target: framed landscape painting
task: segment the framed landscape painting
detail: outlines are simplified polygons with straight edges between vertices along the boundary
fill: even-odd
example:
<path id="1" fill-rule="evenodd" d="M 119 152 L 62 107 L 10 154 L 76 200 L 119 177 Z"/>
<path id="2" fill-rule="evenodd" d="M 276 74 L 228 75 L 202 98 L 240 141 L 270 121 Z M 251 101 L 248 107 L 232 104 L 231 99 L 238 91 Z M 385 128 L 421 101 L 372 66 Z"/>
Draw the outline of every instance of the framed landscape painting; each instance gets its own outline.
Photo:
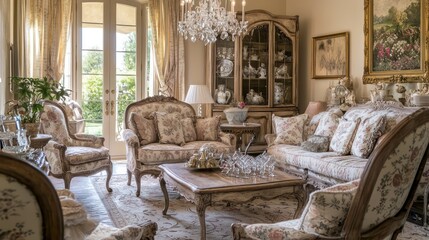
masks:
<path id="1" fill-rule="evenodd" d="M 365 54 L 364 74 L 363 79 L 364 83 L 374 84 L 380 82 L 390 82 L 394 83 L 399 82 L 403 83 L 428 81 L 427 77 L 428 65 L 428 48 L 426 40 L 428 21 L 428 0 L 365 0 L 365 46 L 364 50 Z"/>
<path id="2" fill-rule="evenodd" d="M 342 33 L 334 34 L 316 37 L 313 37 L 313 79 L 334 78 L 339 78 L 349 76 L 349 35 L 347 31 Z"/>

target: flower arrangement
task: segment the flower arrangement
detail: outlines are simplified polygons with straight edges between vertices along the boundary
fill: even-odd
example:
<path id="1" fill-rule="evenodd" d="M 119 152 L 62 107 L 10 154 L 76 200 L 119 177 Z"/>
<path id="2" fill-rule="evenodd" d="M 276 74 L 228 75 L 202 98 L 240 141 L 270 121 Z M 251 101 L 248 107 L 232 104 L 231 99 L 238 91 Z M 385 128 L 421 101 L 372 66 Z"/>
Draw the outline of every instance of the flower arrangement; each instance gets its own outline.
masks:
<path id="1" fill-rule="evenodd" d="M 246 106 L 245 102 L 241 101 L 237 102 L 237 107 L 241 109 L 242 109 Z"/>
<path id="2" fill-rule="evenodd" d="M 232 106 L 230 107 L 236 107 L 242 109 L 246 107 L 246 103 L 244 101 L 240 101 L 232 100 L 230 105 Z"/>

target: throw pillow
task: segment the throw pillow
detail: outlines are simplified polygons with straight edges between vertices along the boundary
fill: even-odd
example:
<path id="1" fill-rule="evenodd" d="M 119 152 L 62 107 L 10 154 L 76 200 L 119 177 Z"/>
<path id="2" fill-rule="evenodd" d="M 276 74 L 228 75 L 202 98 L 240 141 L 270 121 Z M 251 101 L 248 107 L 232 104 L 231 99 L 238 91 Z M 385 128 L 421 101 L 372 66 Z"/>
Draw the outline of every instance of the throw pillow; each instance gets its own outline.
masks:
<path id="1" fill-rule="evenodd" d="M 318 135 L 325 136 L 329 137 L 331 139 L 335 132 L 339 123 L 339 121 L 340 117 L 333 113 L 329 112 L 326 114 L 324 114 L 319 123 L 314 133 L 314 135 Z"/>
<path id="2" fill-rule="evenodd" d="M 197 136 L 197 140 L 204 141 L 217 141 L 218 139 L 219 128 L 220 122 L 220 116 L 214 116 L 216 117 L 204 118 L 198 118 L 196 121 L 196 128 L 195 126 Z"/>
<path id="3" fill-rule="evenodd" d="M 376 143 L 378 138 L 382 135 L 385 129 L 386 123 L 386 119 L 384 115 L 376 115 L 371 117 L 364 119 L 357 130 L 356 135 L 353 142 L 351 150 L 351 154 L 358 157 L 367 158 L 372 151 Z"/>
<path id="4" fill-rule="evenodd" d="M 342 119 L 339 124 L 332 138 L 330 145 L 330 149 L 342 155 L 346 155 L 350 153 L 350 152 L 355 135 L 358 126 L 360 122 L 360 118 L 353 121 L 345 120 L 347 119 Z"/>
<path id="5" fill-rule="evenodd" d="M 193 119 L 191 118 L 185 118 L 180 120 L 182 128 L 185 141 L 185 142 L 189 142 L 196 141 L 197 137 L 194 125 Z"/>
<path id="6" fill-rule="evenodd" d="M 299 229 L 309 233 L 331 237 L 334 236 L 339 237 L 341 234 L 344 222 L 359 184 L 359 179 L 351 182 L 336 185 L 320 190 L 314 192 L 310 194 L 309 200 L 299 220 L 299 224 L 298 225 Z"/>
<path id="7" fill-rule="evenodd" d="M 277 136 L 275 140 L 274 139 L 274 144 L 285 144 L 296 145 L 300 144 L 303 140 L 303 133 L 304 125 L 308 118 L 308 114 L 304 114 L 292 117 L 278 117 L 273 114 L 273 121 L 277 132 Z"/>
<path id="8" fill-rule="evenodd" d="M 313 135 L 309 137 L 308 138 L 308 139 L 301 144 L 301 148 L 307 151 L 316 152 L 327 152 L 329 148 L 329 138 L 325 136 Z"/>
<path id="9" fill-rule="evenodd" d="M 162 114 L 156 113 L 155 115 L 155 119 L 158 131 L 159 144 L 160 143 L 169 144 L 184 145 L 185 141 L 181 124 L 179 116 L 175 113 L 169 114 Z"/>
<path id="10" fill-rule="evenodd" d="M 158 141 L 157 140 L 157 135 L 154 120 L 152 119 L 148 119 L 139 114 L 133 112 L 131 115 L 131 122 L 133 125 L 133 127 L 136 131 L 141 144 L 144 145 Z"/>

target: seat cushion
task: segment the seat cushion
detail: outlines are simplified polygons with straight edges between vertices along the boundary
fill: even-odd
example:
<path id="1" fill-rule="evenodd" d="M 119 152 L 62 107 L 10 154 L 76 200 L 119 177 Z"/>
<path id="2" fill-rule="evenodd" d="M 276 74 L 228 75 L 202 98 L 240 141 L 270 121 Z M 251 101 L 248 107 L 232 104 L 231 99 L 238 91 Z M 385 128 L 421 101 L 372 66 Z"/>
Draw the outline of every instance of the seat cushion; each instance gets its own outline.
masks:
<path id="1" fill-rule="evenodd" d="M 201 146 L 207 143 L 211 143 L 211 146 L 215 146 L 219 153 L 228 153 L 232 151 L 231 146 L 225 144 L 221 142 L 213 141 L 196 141 L 192 142 L 188 142 L 182 146 L 171 144 L 166 144 L 154 143 L 143 146 L 139 148 L 138 153 L 138 161 L 150 165 L 155 165 L 167 163 L 182 162 L 186 161 L 195 153 L 199 150 Z"/>
<path id="2" fill-rule="evenodd" d="M 68 147 L 65 154 L 67 159 L 69 160 L 71 165 L 77 165 L 85 163 L 87 163 L 99 160 L 109 158 L 109 151 L 107 148 L 103 147 L 97 148 L 88 147 L 74 146 L 70 146 L 72 147 Z"/>
<path id="3" fill-rule="evenodd" d="M 273 145 L 266 150 L 270 154 L 276 159 L 278 166 L 286 169 L 291 165 L 300 169 L 307 169 L 315 173 L 321 174 L 327 177 L 337 179 L 346 182 L 360 178 L 362 172 L 368 160 L 351 155 L 341 156 L 334 152 L 311 152 L 304 150 L 299 146 L 281 144 L 279 145 Z"/>

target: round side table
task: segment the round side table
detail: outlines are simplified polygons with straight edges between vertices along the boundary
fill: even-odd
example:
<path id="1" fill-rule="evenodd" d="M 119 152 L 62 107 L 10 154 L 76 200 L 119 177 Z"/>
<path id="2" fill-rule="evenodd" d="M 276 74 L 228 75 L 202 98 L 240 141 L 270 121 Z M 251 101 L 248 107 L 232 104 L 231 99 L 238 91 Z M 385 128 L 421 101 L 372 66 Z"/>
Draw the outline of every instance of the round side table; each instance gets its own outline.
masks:
<path id="1" fill-rule="evenodd" d="M 42 149 L 52 138 L 52 136 L 47 134 L 37 134 L 37 136 L 35 137 L 31 137 L 30 140 L 30 147 L 33 148 L 38 149 Z"/>
<path id="2" fill-rule="evenodd" d="M 225 123 L 220 125 L 220 127 L 223 132 L 230 133 L 234 134 L 237 138 L 237 147 L 236 145 L 237 150 L 239 150 L 242 144 L 242 135 L 245 134 L 252 134 L 252 137 L 246 147 L 244 153 L 247 154 L 248 149 L 255 139 L 259 133 L 260 132 L 261 124 L 256 123 L 252 123 L 236 124 L 238 125 Z"/>

